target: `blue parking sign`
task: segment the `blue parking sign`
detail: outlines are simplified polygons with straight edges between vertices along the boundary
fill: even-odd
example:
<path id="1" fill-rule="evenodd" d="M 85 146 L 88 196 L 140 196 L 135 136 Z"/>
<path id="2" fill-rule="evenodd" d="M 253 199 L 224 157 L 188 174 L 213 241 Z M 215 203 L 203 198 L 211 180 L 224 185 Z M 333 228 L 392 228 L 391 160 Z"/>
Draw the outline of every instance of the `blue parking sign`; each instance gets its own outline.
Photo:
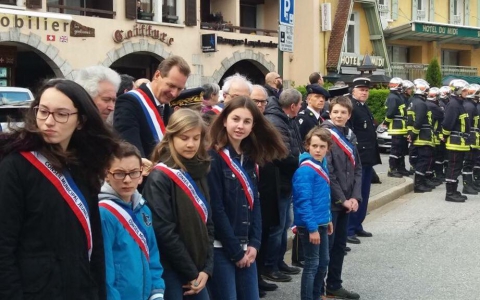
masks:
<path id="1" fill-rule="evenodd" d="M 279 15 L 280 24 L 287 25 L 294 25 L 294 0 L 280 0 L 280 17 Z"/>

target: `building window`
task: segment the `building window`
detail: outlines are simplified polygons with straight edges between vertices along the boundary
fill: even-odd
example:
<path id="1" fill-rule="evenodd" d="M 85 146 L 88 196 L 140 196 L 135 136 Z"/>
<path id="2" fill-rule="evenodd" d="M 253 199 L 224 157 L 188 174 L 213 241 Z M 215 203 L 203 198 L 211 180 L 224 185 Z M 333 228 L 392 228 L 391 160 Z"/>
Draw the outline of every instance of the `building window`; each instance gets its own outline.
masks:
<path id="1" fill-rule="evenodd" d="M 380 17 L 387 20 L 391 20 L 392 19 L 391 15 L 391 11 L 390 0 L 378 0 L 378 7 L 380 15 Z"/>
<path id="2" fill-rule="evenodd" d="M 348 22 L 348 27 L 344 40 L 344 45 L 343 52 L 359 54 L 359 43 L 360 45 L 359 36 L 359 25 L 358 14 L 359 13 L 356 12 L 352 13 Z"/>
<path id="3" fill-rule="evenodd" d="M 451 13 L 451 17 L 452 19 L 450 21 L 451 24 L 459 25 L 463 24 L 463 17 L 464 5 L 464 1 L 462 0 L 453 0 L 453 10 Z"/>
<path id="4" fill-rule="evenodd" d="M 17 5 L 17 0 L 0 0 L 0 4 L 9 5 Z"/>
<path id="5" fill-rule="evenodd" d="M 417 7 L 416 17 L 417 15 L 417 21 L 428 21 L 429 19 L 429 0 L 413 0 L 416 1 Z"/>
<path id="6" fill-rule="evenodd" d="M 50 12 L 54 12 L 75 15 L 90 16 L 95 17 L 108 18 L 112 18 L 116 14 L 113 10 L 113 0 L 103 1 L 97 1 L 75 0 L 47 0 L 47 10 Z"/>
<path id="7" fill-rule="evenodd" d="M 410 52 L 408 47 L 396 46 L 387 46 L 388 53 L 389 59 L 390 57 L 391 62 L 408 63 L 410 61 L 409 56 L 410 56 Z"/>
<path id="8" fill-rule="evenodd" d="M 442 65 L 455 66 L 456 66 L 460 65 L 460 53 L 459 51 L 451 50 L 442 50 Z"/>
<path id="9" fill-rule="evenodd" d="M 257 6 L 255 5 L 240 4 L 240 27 L 255 28 L 257 27 L 256 20 L 257 22 Z M 255 30 L 242 29 L 240 32 L 249 34 L 250 33 L 255 33 Z"/>

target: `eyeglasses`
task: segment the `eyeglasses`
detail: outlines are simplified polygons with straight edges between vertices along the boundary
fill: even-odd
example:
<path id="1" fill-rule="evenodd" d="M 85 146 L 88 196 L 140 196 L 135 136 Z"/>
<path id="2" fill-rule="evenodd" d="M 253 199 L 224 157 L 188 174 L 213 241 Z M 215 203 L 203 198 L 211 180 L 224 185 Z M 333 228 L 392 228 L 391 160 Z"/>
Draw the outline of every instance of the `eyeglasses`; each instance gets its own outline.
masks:
<path id="1" fill-rule="evenodd" d="M 234 98 L 242 95 L 235 94 L 223 93 L 224 97 L 226 95 L 228 95 L 232 98 Z"/>
<path id="2" fill-rule="evenodd" d="M 125 179 L 127 175 L 132 179 L 136 179 L 140 177 L 142 175 L 142 171 L 132 171 L 127 173 L 125 172 L 112 172 L 108 171 L 108 173 L 112 175 L 114 179 L 119 180 L 123 180 Z"/>
<path id="3" fill-rule="evenodd" d="M 264 106 L 268 104 L 268 100 L 265 100 L 251 99 L 258 105 Z"/>
<path id="4" fill-rule="evenodd" d="M 72 115 L 78 114 L 78 112 L 71 113 L 63 112 L 51 112 L 48 110 L 43 108 L 35 107 L 34 106 L 34 111 L 36 118 L 40 120 L 44 120 L 48 119 L 49 116 L 52 115 L 55 121 L 59 123 L 67 123 L 69 119 L 69 116 Z"/>

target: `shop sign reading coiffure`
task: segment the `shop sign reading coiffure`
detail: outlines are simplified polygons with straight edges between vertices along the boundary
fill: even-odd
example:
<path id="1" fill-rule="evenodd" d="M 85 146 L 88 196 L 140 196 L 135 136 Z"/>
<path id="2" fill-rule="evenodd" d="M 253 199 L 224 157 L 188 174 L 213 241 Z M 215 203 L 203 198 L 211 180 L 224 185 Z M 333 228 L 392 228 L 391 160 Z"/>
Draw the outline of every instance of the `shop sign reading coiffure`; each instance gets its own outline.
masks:
<path id="1" fill-rule="evenodd" d="M 141 24 L 143 25 L 135 24 L 132 30 L 126 30 L 128 31 L 120 30 L 115 30 L 113 34 L 113 38 L 114 42 L 119 43 L 123 42 L 125 40 L 135 37 L 149 37 L 160 41 L 168 45 L 170 45 L 174 42 L 174 38 L 168 37 L 167 33 L 161 32 L 159 30 L 153 29 L 151 25 L 147 25 Z"/>

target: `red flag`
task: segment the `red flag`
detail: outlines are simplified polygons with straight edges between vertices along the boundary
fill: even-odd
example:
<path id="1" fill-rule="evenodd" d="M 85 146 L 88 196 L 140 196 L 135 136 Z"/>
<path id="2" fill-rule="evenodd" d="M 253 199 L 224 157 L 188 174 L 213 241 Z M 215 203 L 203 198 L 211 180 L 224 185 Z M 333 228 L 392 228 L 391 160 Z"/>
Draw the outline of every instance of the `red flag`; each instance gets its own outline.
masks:
<path id="1" fill-rule="evenodd" d="M 47 35 L 47 41 L 53 42 L 54 40 L 55 42 L 55 35 Z"/>

